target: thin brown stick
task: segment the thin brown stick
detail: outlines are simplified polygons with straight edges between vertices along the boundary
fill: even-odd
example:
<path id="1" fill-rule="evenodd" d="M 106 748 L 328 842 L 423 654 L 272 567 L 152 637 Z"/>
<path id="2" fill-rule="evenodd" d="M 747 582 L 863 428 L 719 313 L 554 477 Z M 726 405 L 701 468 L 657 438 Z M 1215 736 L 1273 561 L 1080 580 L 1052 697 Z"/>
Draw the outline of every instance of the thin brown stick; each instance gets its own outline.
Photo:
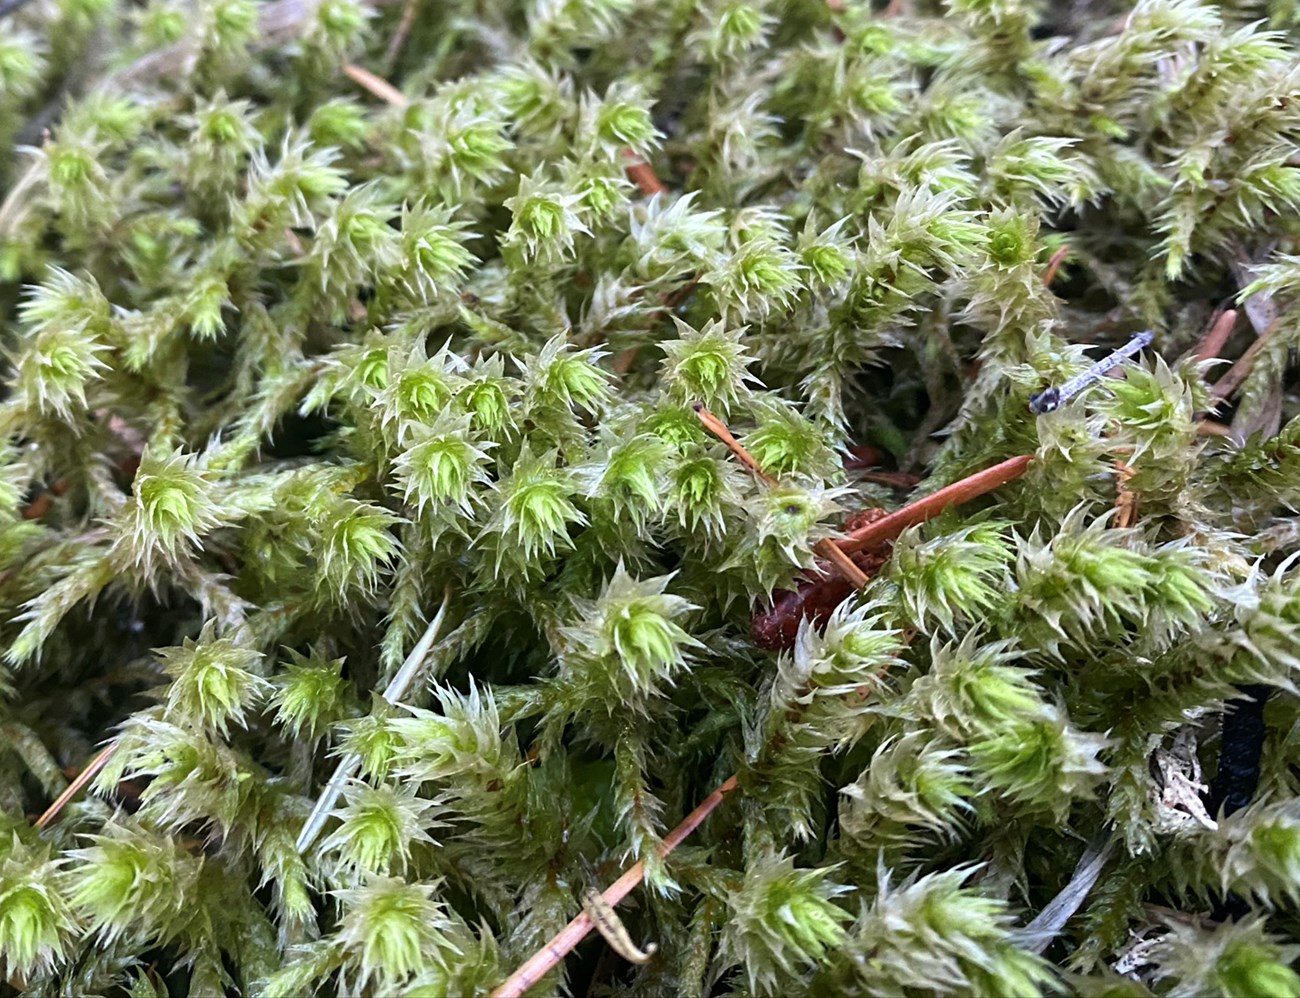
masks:
<path id="1" fill-rule="evenodd" d="M 730 432 L 725 423 L 704 407 L 702 403 L 695 403 L 692 407 L 700 421 L 708 430 L 721 440 L 742 464 L 768 485 L 776 485 L 776 480 L 762 469 L 757 462 Z"/>
<path id="2" fill-rule="evenodd" d="M 1217 400 L 1226 399 L 1236 391 L 1246 379 L 1250 373 L 1258 356 L 1271 339 L 1278 325 L 1275 320 L 1247 349 L 1228 371 L 1211 387 L 1211 395 Z"/>
<path id="3" fill-rule="evenodd" d="M 94 757 L 36 821 L 34 826 L 38 829 L 43 829 L 54 819 L 74 796 L 102 770 L 118 746 L 118 742 L 111 742 Z"/>
<path id="4" fill-rule="evenodd" d="M 1050 287 L 1054 281 L 1061 266 L 1068 256 L 1071 251 L 1070 246 L 1062 246 L 1055 251 L 1049 260 L 1047 268 L 1044 275 L 1043 282 L 1045 287 Z"/>
<path id="5" fill-rule="evenodd" d="M 520 998 L 563 960 L 595 927 L 586 911 L 579 914 L 521 966 L 491 994 L 491 998 Z M 728 794 L 737 789 L 737 777 L 733 775 L 706 798 L 675 828 L 667 835 L 656 851 L 661 858 L 666 857 L 691 834 L 712 813 Z M 611 906 L 616 906 L 644 879 L 645 861 L 639 861 L 621 875 L 601 896 Z"/>
<path id="6" fill-rule="evenodd" d="M 842 551 L 850 553 L 874 547 L 897 537 L 907 528 L 927 521 L 948 508 L 984 494 L 1022 475 L 1033 460 L 1032 455 L 1022 455 L 1007 460 L 970 476 L 907 505 L 850 533 L 847 537 L 835 542 Z"/>
<path id="7" fill-rule="evenodd" d="M 1195 347 L 1194 358 L 1198 363 L 1217 358 L 1220 356 L 1236 324 L 1238 313 L 1233 309 L 1227 309 L 1216 318 L 1210 329 Z"/>
<path id="8" fill-rule="evenodd" d="M 400 16 L 399 22 L 385 52 L 384 63 L 386 68 L 391 69 L 402 49 L 412 28 L 418 6 L 420 0 L 407 0 Z"/>
<path id="9" fill-rule="evenodd" d="M 843 551 L 829 538 L 824 538 L 815 543 L 813 547 L 814 552 L 832 564 L 839 572 L 843 576 L 851 582 L 855 588 L 860 589 L 866 586 L 870 580 L 863 570 Z"/>
<path id="10" fill-rule="evenodd" d="M 659 194 L 667 193 L 668 189 L 657 176 L 650 164 L 638 156 L 631 149 L 623 149 L 623 156 L 629 161 L 625 171 L 628 177 L 637 187 L 643 196 L 649 197 Z"/>
<path id="11" fill-rule="evenodd" d="M 725 424 L 698 402 L 693 408 L 699 419 L 709 431 L 719 438 L 744 465 L 768 485 L 776 485 L 776 480 L 762 469 L 758 463 L 731 433 Z M 813 550 L 827 561 L 858 589 L 868 584 L 869 578 L 830 538 L 824 538 L 814 544 Z"/>
<path id="12" fill-rule="evenodd" d="M 1207 419 L 1200 419 L 1196 424 L 1196 431 L 1198 435 L 1204 436 L 1227 437 L 1231 435 L 1231 429 L 1223 424 Z"/>
<path id="13" fill-rule="evenodd" d="M 409 102 L 405 95 L 381 77 L 374 73 L 354 64 L 346 64 L 343 68 L 344 74 L 368 92 L 395 107 L 404 108 L 408 106 Z"/>

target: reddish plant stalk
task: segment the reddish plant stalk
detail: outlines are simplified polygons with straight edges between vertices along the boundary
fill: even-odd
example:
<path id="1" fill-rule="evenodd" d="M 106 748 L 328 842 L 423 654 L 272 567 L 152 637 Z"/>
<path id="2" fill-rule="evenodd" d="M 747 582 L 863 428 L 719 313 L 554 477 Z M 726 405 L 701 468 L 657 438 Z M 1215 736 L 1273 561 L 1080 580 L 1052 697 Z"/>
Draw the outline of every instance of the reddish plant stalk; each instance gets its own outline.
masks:
<path id="1" fill-rule="evenodd" d="M 887 546 L 907 528 L 931 519 L 950 507 L 988 492 L 1023 474 L 1032 459 L 1028 454 L 993 466 L 890 513 L 880 510 L 869 510 L 855 517 L 862 524 L 851 528 L 846 539 L 831 544 L 849 553 L 859 571 L 868 579 L 877 573 L 891 555 Z M 772 650 L 790 649 L 794 646 L 801 623 L 806 619 L 817 625 L 823 624 L 837 606 L 863 584 L 852 584 L 842 576 L 801 579 L 794 589 L 775 593 L 772 606 L 754 615 L 751 625 L 752 638 L 758 646 Z"/>
<path id="2" fill-rule="evenodd" d="M 1022 475 L 1033 459 L 1031 455 L 1022 455 L 1007 460 L 970 476 L 905 506 L 849 533 L 845 538 L 835 542 L 842 551 L 849 553 L 866 550 L 895 539 L 907 528 L 925 522 L 951 507 L 982 495 Z"/>
<path id="3" fill-rule="evenodd" d="M 1048 263 L 1047 267 L 1043 280 L 1044 286 L 1050 287 L 1058 273 L 1059 269 L 1070 253 L 1070 246 L 1062 246 L 1053 253 Z"/>
<path id="4" fill-rule="evenodd" d="M 862 583 L 837 575 L 817 580 L 805 580 L 798 591 L 778 594 L 777 603 L 765 616 L 771 621 L 771 638 L 784 637 L 792 625 L 795 632 L 804 616 L 829 614 L 840 602 L 869 579 L 864 567 L 874 573 L 889 557 L 883 546 L 908 527 L 927 520 L 952 505 L 979 496 L 1023 474 L 1033 457 L 1026 455 L 1009 460 L 971 476 L 891 514 L 872 510 L 858 516 L 870 522 L 854 531 L 838 546 L 827 540 L 827 545 L 848 558 L 842 548 L 853 545 L 852 564 Z M 491 994 L 491 998 L 519 998 L 557 966 L 595 927 L 585 910 L 574 918 Z M 655 849 L 660 858 L 667 856 L 693 832 L 738 785 L 734 774 L 695 808 Z M 699 404 L 694 407 L 703 424 L 726 444 L 744 465 L 767 483 L 773 482 L 721 421 Z M 617 906 L 645 877 L 645 861 L 638 861 L 600 895 L 611 906 Z M 755 619 L 756 640 L 759 626 Z"/>
<path id="5" fill-rule="evenodd" d="M 390 83 L 371 71 L 354 64 L 346 64 L 343 68 L 343 73 L 356 84 L 390 105 L 399 108 L 406 108 L 409 104 L 408 98 Z"/>
<path id="6" fill-rule="evenodd" d="M 1210 329 L 1198 344 L 1195 350 L 1195 359 L 1199 362 L 1219 358 L 1235 326 L 1237 318 L 1237 312 L 1232 309 L 1227 309 L 1218 316 Z"/>
<path id="7" fill-rule="evenodd" d="M 692 406 L 703 425 L 726 445 L 742 464 L 768 485 L 776 485 L 776 480 L 762 469 L 758 463 L 731 433 L 724 423 L 701 404 L 697 403 Z M 843 552 L 827 537 L 815 543 L 813 550 L 832 565 L 841 577 L 849 581 L 856 589 L 864 585 L 870 580 L 847 555 Z"/>
<path id="8" fill-rule="evenodd" d="M 585 911 L 580 913 L 492 993 L 490 998 L 519 998 L 562 961 L 595 927 Z M 666 857 L 696 829 L 739 784 L 734 774 L 707 797 L 668 834 L 655 851 L 661 858 Z M 602 893 L 603 900 L 615 907 L 644 879 L 645 861 L 639 861 L 620 876 L 618 880 Z"/>
<path id="9" fill-rule="evenodd" d="M 72 798 L 103 769 L 118 746 L 118 742 L 112 742 L 99 752 L 82 770 L 67 787 L 35 822 L 36 829 L 43 829 L 56 817 Z"/>
<path id="10" fill-rule="evenodd" d="M 1266 328 L 1226 373 L 1211 387 L 1211 395 L 1220 402 L 1232 395 L 1246 379 L 1252 370 L 1258 356 L 1269 342 L 1279 324 L 1275 321 Z"/>
<path id="11" fill-rule="evenodd" d="M 628 177 L 637 187 L 643 196 L 649 197 L 659 194 L 666 194 L 668 189 L 657 176 L 650 164 L 640 158 L 631 149 L 623 149 L 623 156 L 628 162 L 625 167 L 625 171 Z"/>

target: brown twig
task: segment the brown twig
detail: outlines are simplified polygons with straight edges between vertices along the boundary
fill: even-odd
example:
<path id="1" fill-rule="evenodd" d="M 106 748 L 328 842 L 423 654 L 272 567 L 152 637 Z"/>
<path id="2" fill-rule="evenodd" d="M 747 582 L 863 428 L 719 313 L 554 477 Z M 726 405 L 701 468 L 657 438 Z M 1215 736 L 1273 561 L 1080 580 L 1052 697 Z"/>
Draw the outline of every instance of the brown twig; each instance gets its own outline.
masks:
<path id="1" fill-rule="evenodd" d="M 74 796 L 102 770 L 118 746 L 118 742 L 111 742 L 94 757 L 36 821 L 34 826 L 38 829 L 43 829 L 54 819 Z"/>
<path id="2" fill-rule="evenodd" d="M 1033 460 L 1032 455 L 1022 455 L 1007 460 L 970 476 L 911 503 L 852 532 L 844 538 L 834 543 L 847 554 L 871 548 L 896 538 L 907 528 L 927 521 L 948 508 L 984 494 L 1022 475 Z"/>
<path id="3" fill-rule="evenodd" d="M 1054 281 L 1061 266 L 1071 252 L 1071 247 L 1067 246 L 1062 246 L 1055 251 L 1050 258 L 1043 279 L 1043 283 L 1045 287 L 1050 287 Z"/>
<path id="4" fill-rule="evenodd" d="M 520 998 L 563 960 L 595 927 L 585 910 L 579 914 L 521 966 L 491 994 L 491 998 Z M 668 834 L 656 850 L 660 858 L 666 857 L 691 834 L 718 806 L 726 796 L 737 789 L 737 777 L 733 775 L 706 798 L 675 828 Z M 645 863 L 639 860 L 600 895 L 611 906 L 616 906 L 644 879 Z"/>
<path id="5" fill-rule="evenodd" d="M 345 64 L 342 71 L 354 82 L 373 95 L 395 107 L 404 108 L 409 105 L 409 100 L 396 88 L 381 77 L 372 72 L 354 64 Z"/>
<path id="6" fill-rule="evenodd" d="M 692 407 L 700 421 L 710 432 L 721 440 L 738 460 L 749 470 L 768 485 L 776 485 L 776 480 L 762 469 L 757 462 L 730 432 L 725 423 L 705 408 L 702 403 L 695 403 Z"/>
<path id="7" fill-rule="evenodd" d="M 935 517 L 951 506 L 986 493 L 1023 473 L 1031 458 L 1024 456 L 1011 459 L 910 504 L 892 513 L 879 509 L 868 509 L 854 515 L 846 525 L 848 536 L 837 544 L 848 553 L 849 544 L 854 548 L 849 555 L 867 578 L 875 575 L 890 557 L 889 542 L 897 538 L 905 529 Z M 773 650 L 793 648 L 804 620 L 816 625 L 824 623 L 841 603 L 856 589 L 840 577 L 798 580 L 794 589 L 774 593 L 771 606 L 758 612 L 751 621 L 752 637 L 758 646 Z"/>
<path id="8" fill-rule="evenodd" d="M 857 564 L 829 538 L 823 538 L 813 545 L 813 551 L 829 562 L 847 579 L 858 589 L 865 587 L 870 579 Z"/>
<path id="9" fill-rule="evenodd" d="M 1211 396 L 1220 401 L 1227 398 L 1237 390 L 1249 375 L 1258 356 L 1269 342 L 1278 325 L 1276 321 L 1264 330 L 1225 374 L 1211 387 Z"/>
<path id="10" fill-rule="evenodd" d="M 742 464 L 768 485 L 776 485 L 776 480 L 762 469 L 758 463 L 730 432 L 724 423 L 701 404 L 697 403 L 692 406 L 703 425 L 723 442 Z M 857 588 L 865 586 L 869 580 L 863 571 L 829 538 L 823 538 L 814 544 L 813 550 L 832 565 L 845 578 Z"/>
<path id="11" fill-rule="evenodd" d="M 616 373 L 620 375 L 626 374 L 632 367 L 639 353 L 639 346 L 633 346 L 619 352 L 611 362 L 611 369 Z"/>
<path id="12" fill-rule="evenodd" d="M 657 176 L 650 164 L 638 156 L 631 149 L 623 149 L 623 156 L 629 161 L 625 169 L 628 177 L 637 187 L 643 196 L 650 197 L 659 194 L 667 193 L 668 189 Z"/>
<path id="13" fill-rule="evenodd" d="M 1216 318 L 1208 332 L 1204 335 L 1197 345 L 1194 352 L 1194 358 L 1198 363 L 1217 358 L 1220 356 L 1236 324 L 1238 313 L 1233 309 L 1227 309 Z"/>
<path id="14" fill-rule="evenodd" d="M 407 0 L 401 13 L 399 22 L 386 49 L 384 59 L 384 66 L 391 69 L 406 41 L 412 27 L 419 4 L 419 0 Z"/>

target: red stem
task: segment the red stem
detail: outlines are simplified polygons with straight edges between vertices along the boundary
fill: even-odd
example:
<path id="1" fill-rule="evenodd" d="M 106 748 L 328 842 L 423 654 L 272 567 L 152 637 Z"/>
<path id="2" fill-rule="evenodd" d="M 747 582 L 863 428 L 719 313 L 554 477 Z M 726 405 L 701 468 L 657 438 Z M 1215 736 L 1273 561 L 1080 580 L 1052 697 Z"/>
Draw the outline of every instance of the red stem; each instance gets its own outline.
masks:
<path id="1" fill-rule="evenodd" d="M 1004 461 L 926 496 L 852 532 L 836 544 L 847 554 L 874 547 L 896 538 L 907 528 L 925 522 L 948 508 L 988 492 L 1022 475 L 1033 459 L 1032 455 L 1022 455 Z"/>

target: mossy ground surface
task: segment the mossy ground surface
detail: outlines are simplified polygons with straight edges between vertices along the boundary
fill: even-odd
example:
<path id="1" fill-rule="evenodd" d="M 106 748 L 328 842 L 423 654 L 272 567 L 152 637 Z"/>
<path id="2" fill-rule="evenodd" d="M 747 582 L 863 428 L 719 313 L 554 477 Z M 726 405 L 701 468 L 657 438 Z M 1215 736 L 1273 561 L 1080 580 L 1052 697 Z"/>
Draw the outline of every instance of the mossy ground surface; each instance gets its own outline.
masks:
<path id="1" fill-rule="evenodd" d="M 634 965 L 595 936 L 533 990 L 604 995 L 1300 995 L 1300 701 L 1300 419 L 1294 359 L 1300 343 L 1300 14 L 1294 2 L 930 0 L 401 0 L 0 0 L 0 995 L 465 995 L 490 993 L 581 909 L 581 894 L 642 860 L 645 880 L 618 911 L 632 941 L 658 950 Z M 778 650 L 794 588 L 829 570 L 820 555 L 870 508 L 892 509 L 1022 455 L 1029 466 L 865 552 L 866 586 Z M 1040 416 L 1029 402 L 1146 329 L 1154 342 L 1118 372 Z M 669 856 L 661 845 L 683 816 L 734 773 L 738 788 Z M 103 770 L 51 818 L 37 819 L 106 745 Z M 314 836 L 308 819 L 338 767 L 351 775 Z M 700 419 L 700 408 L 731 429 L 758 475 Z"/>

